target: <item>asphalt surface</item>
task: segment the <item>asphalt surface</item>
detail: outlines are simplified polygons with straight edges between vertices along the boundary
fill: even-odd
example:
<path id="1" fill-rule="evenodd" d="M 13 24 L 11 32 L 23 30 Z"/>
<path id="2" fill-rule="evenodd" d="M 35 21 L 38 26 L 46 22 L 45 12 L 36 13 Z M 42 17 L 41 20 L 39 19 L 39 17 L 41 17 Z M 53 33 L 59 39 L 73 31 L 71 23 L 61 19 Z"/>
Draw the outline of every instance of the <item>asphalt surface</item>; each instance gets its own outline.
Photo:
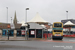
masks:
<path id="1" fill-rule="evenodd" d="M 73 37 L 65 37 L 64 36 L 63 41 L 68 41 L 75 42 L 75 38 Z"/>
<path id="2" fill-rule="evenodd" d="M 41 40 L 35 41 L 37 40 L 27 41 L 0 41 L 0 50 L 75 50 L 75 38 L 63 38 L 63 40 Z M 73 42 L 74 42 L 74 43 L 73 44 Z"/>

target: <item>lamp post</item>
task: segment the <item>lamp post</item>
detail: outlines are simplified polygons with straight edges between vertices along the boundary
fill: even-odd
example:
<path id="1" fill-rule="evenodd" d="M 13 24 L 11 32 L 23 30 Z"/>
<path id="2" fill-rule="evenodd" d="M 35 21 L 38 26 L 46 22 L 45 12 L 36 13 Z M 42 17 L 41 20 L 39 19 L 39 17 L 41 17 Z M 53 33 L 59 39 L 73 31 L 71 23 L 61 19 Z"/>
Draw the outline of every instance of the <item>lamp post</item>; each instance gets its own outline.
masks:
<path id="1" fill-rule="evenodd" d="M 11 25 L 12 23 L 12 16 L 11 18 Z"/>
<path id="2" fill-rule="evenodd" d="M 6 7 L 7 11 L 7 24 L 8 22 L 8 7 Z M 6 33 L 8 33 L 8 41 L 9 39 L 9 32 L 8 29 Z"/>
<path id="3" fill-rule="evenodd" d="M 42 30 L 42 38 L 43 40 L 44 29 L 43 27 Z"/>
<path id="4" fill-rule="evenodd" d="M 27 29 L 26 31 L 27 27 L 25 27 L 25 40 L 27 40 Z M 27 10 L 29 10 L 29 8 L 26 8 L 26 13 L 25 24 L 27 23 Z"/>
<path id="5" fill-rule="evenodd" d="M 66 12 L 67 22 L 68 20 L 68 11 L 66 11 Z M 68 31 L 67 32 L 68 34 Z"/>
<path id="6" fill-rule="evenodd" d="M 66 11 L 66 16 L 68 20 L 68 11 Z"/>
<path id="7" fill-rule="evenodd" d="M 6 7 L 7 9 L 7 24 L 8 22 L 8 7 Z"/>

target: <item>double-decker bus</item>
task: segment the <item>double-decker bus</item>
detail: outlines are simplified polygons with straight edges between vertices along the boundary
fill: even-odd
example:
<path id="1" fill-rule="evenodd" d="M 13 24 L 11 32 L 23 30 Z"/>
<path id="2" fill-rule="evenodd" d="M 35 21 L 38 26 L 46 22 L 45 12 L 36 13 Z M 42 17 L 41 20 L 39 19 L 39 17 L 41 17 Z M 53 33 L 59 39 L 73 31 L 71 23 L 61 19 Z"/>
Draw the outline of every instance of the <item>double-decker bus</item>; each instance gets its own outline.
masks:
<path id="1" fill-rule="evenodd" d="M 53 23 L 52 36 L 53 41 L 54 39 L 58 39 L 62 40 L 63 38 L 63 23 L 61 22 L 55 22 Z"/>

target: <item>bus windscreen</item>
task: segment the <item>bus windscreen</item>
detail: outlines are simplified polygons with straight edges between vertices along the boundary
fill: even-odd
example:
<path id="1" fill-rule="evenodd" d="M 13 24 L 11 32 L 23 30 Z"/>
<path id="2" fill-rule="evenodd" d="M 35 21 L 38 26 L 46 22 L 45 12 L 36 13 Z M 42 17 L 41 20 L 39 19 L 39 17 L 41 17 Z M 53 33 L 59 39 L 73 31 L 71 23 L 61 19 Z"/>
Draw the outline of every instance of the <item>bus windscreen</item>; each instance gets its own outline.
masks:
<path id="1" fill-rule="evenodd" d="M 62 27 L 62 24 L 60 23 L 54 23 L 54 27 Z"/>

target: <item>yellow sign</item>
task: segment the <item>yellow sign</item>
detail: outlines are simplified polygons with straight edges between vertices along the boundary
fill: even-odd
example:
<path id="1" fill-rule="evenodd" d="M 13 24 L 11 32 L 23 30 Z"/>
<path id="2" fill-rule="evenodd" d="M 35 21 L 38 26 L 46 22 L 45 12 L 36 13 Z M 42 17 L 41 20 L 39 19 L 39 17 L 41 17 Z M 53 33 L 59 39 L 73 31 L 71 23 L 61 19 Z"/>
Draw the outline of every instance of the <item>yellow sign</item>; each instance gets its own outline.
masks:
<path id="1" fill-rule="evenodd" d="M 27 33 L 29 36 L 28 30 Z"/>

